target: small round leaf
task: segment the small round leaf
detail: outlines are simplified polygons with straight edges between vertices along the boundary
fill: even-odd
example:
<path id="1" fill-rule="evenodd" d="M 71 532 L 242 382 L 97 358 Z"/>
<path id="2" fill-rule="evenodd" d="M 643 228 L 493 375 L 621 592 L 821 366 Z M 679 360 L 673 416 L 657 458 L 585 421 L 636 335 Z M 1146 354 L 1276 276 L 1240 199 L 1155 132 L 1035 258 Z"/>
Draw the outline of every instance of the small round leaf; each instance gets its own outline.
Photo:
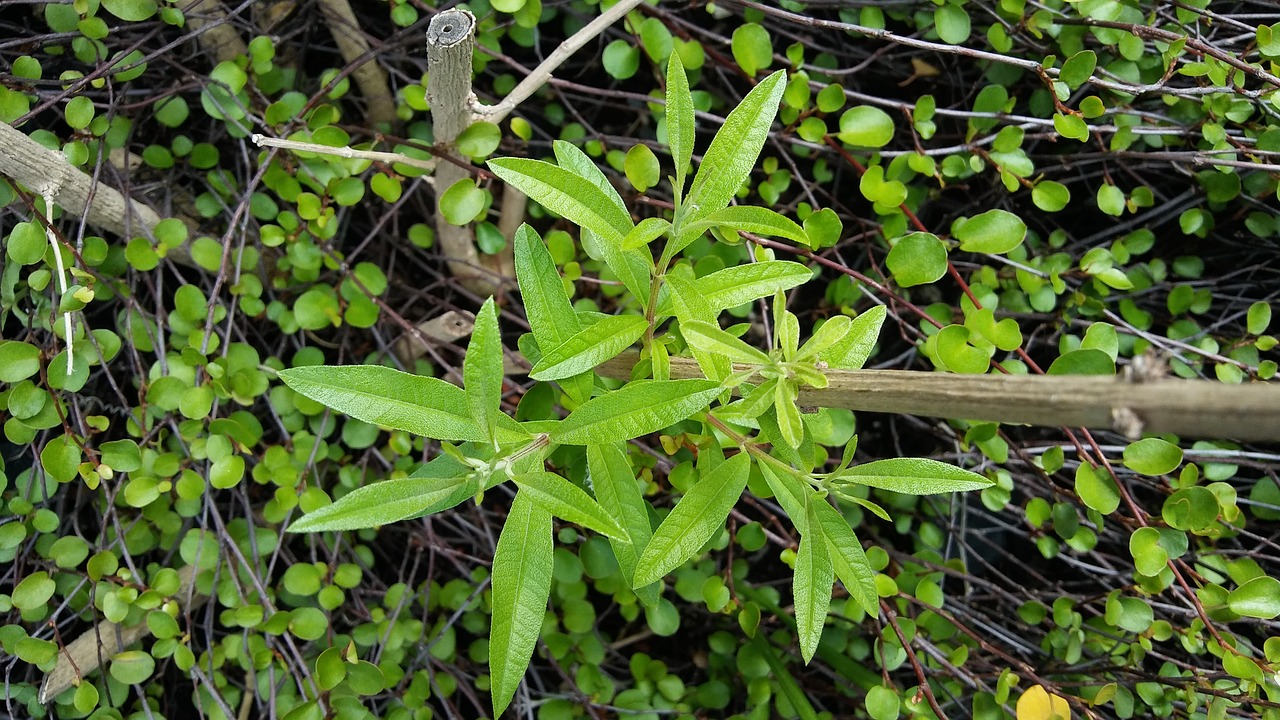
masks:
<path id="1" fill-rule="evenodd" d="M 917 232 L 907 235 L 897 241 L 889 252 L 886 263 L 896 282 L 903 288 L 935 282 L 946 273 L 947 263 L 947 253 L 945 245 L 934 234 Z"/>

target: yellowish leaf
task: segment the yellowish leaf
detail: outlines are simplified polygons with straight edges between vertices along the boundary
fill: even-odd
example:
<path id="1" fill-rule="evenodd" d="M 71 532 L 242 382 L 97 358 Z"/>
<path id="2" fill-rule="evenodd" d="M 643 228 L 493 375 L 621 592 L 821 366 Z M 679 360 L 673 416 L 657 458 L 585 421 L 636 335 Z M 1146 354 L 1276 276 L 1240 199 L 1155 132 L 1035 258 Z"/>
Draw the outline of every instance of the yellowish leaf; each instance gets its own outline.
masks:
<path id="1" fill-rule="evenodd" d="M 1058 695 L 1047 692 L 1043 686 L 1036 685 L 1029 688 L 1019 699 L 1016 706 L 1016 714 L 1017 720 L 1071 720 L 1071 711 L 1066 699 Z"/>

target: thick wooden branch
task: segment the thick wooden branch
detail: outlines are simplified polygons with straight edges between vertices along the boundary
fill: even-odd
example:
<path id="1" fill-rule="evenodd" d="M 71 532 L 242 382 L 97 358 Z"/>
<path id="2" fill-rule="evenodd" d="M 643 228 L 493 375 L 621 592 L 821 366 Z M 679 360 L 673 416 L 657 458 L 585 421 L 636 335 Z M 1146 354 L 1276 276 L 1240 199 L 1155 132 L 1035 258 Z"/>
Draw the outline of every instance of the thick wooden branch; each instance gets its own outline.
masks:
<path id="1" fill-rule="evenodd" d="M 1160 379 L 1137 381 L 1117 376 L 1069 376 L 969 375 L 897 370 L 827 370 L 828 388 L 801 390 L 800 405 L 1051 427 L 1082 427 L 1114 430 L 1132 437 L 1144 432 L 1173 433 L 1180 436 L 1270 442 L 1280 441 L 1280 383 L 1229 385 L 1209 380 Z M 607 362 L 596 370 L 607 377 L 628 379 L 638 356 L 632 351 Z M 673 378 L 703 377 L 694 360 L 672 357 L 670 370 Z"/>
<path id="2" fill-rule="evenodd" d="M 456 163 L 443 160 L 437 166 L 433 179 L 437 200 L 436 223 L 437 237 L 449 266 L 450 274 L 469 289 L 483 296 L 493 294 L 500 284 L 487 277 L 479 255 L 471 228 L 449 224 L 440 210 L 440 199 L 451 186 L 469 176 L 455 147 L 457 136 L 473 122 L 472 62 L 476 21 L 471 12 L 461 9 L 452 9 L 437 14 L 431 21 L 427 33 L 428 57 L 428 93 L 432 116 L 434 142 L 441 152 L 455 159 Z"/>
<path id="3" fill-rule="evenodd" d="M 48 197 L 72 215 L 84 216 L 90 225 L 126 238 L 145 235 L 162 219 L 152 208 L 129 198 L 115 189 L 100 182 L 95 184 L 92 177 L 68 163 L 63 155 L 46 148 L 22 132 L 5 123 L 0 123 L 0 172 L 33 192 Z"/>
<path id="4" fill-rule="evenodd" d="M 372 125 L 390 127 L 396 123 L 397 118 L 387 73 L 372 56 L 369 42 L 362 32 L 358 21 L 347 0 L 321 0 L 319 4 L 340 53 L 347 63 L 354 66 L 351 75 L 360 89 L 366 103 L 367 119 Z"/>

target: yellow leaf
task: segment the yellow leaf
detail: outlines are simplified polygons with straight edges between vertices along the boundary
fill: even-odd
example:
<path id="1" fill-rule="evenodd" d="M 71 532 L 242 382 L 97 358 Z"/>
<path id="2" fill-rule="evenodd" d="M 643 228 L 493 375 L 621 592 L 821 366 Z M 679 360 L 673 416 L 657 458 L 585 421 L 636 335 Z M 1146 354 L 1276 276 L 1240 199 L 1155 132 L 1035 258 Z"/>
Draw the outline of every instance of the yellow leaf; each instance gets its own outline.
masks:
<path id="1" fill-rule="evenodd" d="M 1041 685 L 1036 685 L 1029 688 L 1019 699 L 1016 706 L 1016 714 L 1017 720 L 1071 720 L 1071 712 L 1066 699 L 1058 695 L 1048 693 Z"/>
<path id="2" fill-rule="evenodd" d="M 911 63 L 914 75 L 918 77 L 933 77 L 940 74 L 940 70 L 924 60 L 917 58 L 912 58 Z"/>

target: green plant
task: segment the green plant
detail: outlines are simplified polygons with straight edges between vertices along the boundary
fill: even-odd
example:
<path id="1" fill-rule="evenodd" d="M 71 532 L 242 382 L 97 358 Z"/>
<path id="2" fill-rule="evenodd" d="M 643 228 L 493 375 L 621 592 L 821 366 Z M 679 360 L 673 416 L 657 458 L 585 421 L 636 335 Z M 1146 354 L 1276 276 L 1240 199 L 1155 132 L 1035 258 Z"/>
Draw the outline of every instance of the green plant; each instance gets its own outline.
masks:
<path id="1" fill-rule="evenodd" d="M 489 161 L 492 172 L 581 228 L 584 241 L 637 299 L 635 311 L 609 316 L 574 310 L 547 245 L 529 225 L 515 236 L 517 277 L 532 331 L 518 345 L 532 365 L 531 378 L 560 386 L 566 417 L 517 421 L 501 409 L 503 375 L 502 342 L 495 303 L 490 298 L 479 311 L 463 365 L 464 390 L 441 380 L 374 366 L 311 366 L 281 370 L 278 375 L 294 391 L 362 421 L 441 441 L 441 454 L 407 477 L 368 485 L 306 515 L 289 527 L 294 531 L 343 531 L 376 526 L 444 510 L 510 481 L 517 489 L 493 559 L 493 618 L 488 652 L 493 710 L 499 715 L 511 701 L 538 639 L 552 583 L 553 516 L 606 536 L 625 577 L 642 602 L 658 604 L 661 580 L 715 541 L 753 475 L 761 480 L 752 491 L 775 497 L 802 537 L 792 559 L 795 624 L 805 662 L 817 652 L 837 576 L 865 613 L 879 614 L 875 573 L 849 523 L 831 499 L 848 501 L 889 520 L 889 513 L 857 491 L 867 487 L 920 495 L 987 488 L 993 481 L 975 473 L 928 459 L 890 459 L 852 465 L 856 441 L 845 441 L 841 460 L 832 469 L 814 416 L 800 412 L 796 402 L 801 388 L 826 386 L 825 368 L 860 369 L 874 346 L 884 312 L 829 319 L 801 345 L 799 319 L 786 309 L 785 292 L 811 279 L 810 270 L 796 263 L 765 259 L 697 277 L 679 253 L 710 231 L 728 239 L 744 231 L 813 245 L 813 234 L 832 232 L 823 213 L 813 213 L 807 228 L 767 208 L 729 205 L 753 169 L 782 99 L 784 72 L 765 77 L 726 118 L 685 191 L 695 138 L 693 104 L 679 54 L 671 53 L 667 71 L 667 135 L 674 161 L 670 218 L 647 218 L 636 224 L 618 194 L 588 157 L 568 142 L 554 144 L 557 163 L 508 157 Z M 637 468 L 625 442 L 661 430 L 672 436 L 671 453 L 695 456 L 696 477 L 655 529 L 650 521 L 654 513 L 636 485 Z M 745 327 L 720 328 L 723 311 L 763 298 L 772 298 L 770 349 L 763 352 L 739 338 Z M 642 350 L 629 382 L 614 388 L 593 371 L 639 341 Z M 688 350 L 705 378 L 671 379 L 670 357 Z M 665 238 L 655 261 L 653 244 Z"/>

